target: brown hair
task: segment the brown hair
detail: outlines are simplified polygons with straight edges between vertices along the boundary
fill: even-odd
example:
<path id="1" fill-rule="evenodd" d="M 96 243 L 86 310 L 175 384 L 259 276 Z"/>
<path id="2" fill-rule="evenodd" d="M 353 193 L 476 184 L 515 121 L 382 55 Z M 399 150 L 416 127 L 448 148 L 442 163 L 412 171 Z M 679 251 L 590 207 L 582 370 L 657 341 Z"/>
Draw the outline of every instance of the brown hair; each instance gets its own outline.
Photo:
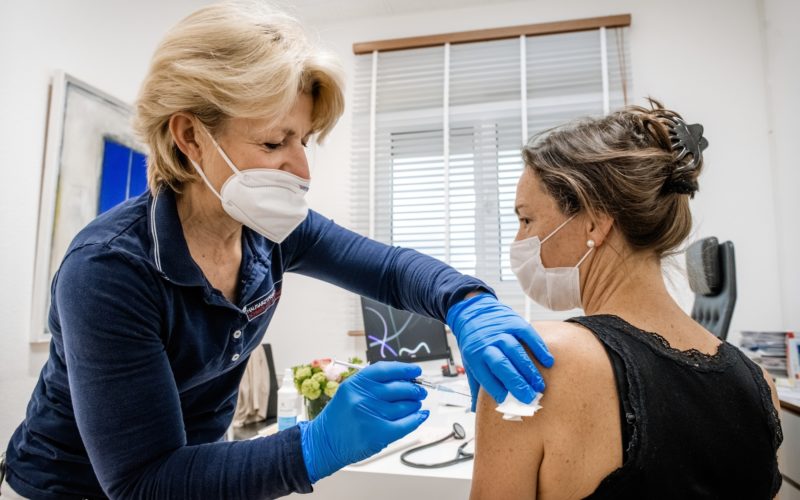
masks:
<path id="1" fill-rule="evenodd" d="M 566 215 L 572 215 L 586 210 L 590 215 L 607 214 L 634 250 L 652 251 L 659 257 L 673 252 L 689 235 L 693 224 L 688 200 L 698 189 L 697 178 L 703 166 L 702 157 L 698 158 L 696 167 L 687 171 L 685 167 L 694 159 L 689 155 L 679 160 L 673 148 L 669 132 L 671 124 L 682 119 L 678 113 L 664 108 L 660 102 L 649 98 L 650 107 L 628 106 L 603 118 L 579 120 L 534 136 L 523 150 L 524 161 L 535 173 Z"/>

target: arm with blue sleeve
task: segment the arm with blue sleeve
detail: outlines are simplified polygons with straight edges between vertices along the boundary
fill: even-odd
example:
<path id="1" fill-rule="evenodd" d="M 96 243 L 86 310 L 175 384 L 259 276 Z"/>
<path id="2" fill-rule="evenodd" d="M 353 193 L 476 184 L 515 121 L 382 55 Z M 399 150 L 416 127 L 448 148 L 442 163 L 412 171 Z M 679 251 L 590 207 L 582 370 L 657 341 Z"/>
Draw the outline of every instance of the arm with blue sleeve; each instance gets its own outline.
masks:
<path id="1" fill-rule="evenodd" d="M 543 380 L 525 350 L 524 343 L 545 367 L 552 366 L 553 359 L 544 343 L 530 325 L 509 308 L 498 301 L 489 287 L 478 279 L 464 275 L 440 261 L 410 249 L 390 246 L 371 240 L 346 229 L 311 210 L 307 219 L 284 243 L 286 270 L 317 278 L 400 309 L 412 311 L 447 323 L 456 336 L 470 380 L 474 404 L 477 400 L 477 389 L 480 384 L 498 401 L 502 401 L 510 390 L 520 401 L 531 402 L 537 392 L 544 390 Z"/>
<path id="2" fill-rule="evenodd" d="M 102 245 L 88 245 L 74 250 L 66 257 L 55 279 L 54 302 L 60 323 L 75 418 L 93 468 L 104 491 L 111 498 L 274 498 L 294 492 L 308 492 L 312 490 L 302 456 L 300 430 L 294 427 L 270 437 L 246 441 L 187 445 L 178 391 L 165 350 L 166 339 L 162 337 L 162 288 L 154 271 L 133 257 Z"/>

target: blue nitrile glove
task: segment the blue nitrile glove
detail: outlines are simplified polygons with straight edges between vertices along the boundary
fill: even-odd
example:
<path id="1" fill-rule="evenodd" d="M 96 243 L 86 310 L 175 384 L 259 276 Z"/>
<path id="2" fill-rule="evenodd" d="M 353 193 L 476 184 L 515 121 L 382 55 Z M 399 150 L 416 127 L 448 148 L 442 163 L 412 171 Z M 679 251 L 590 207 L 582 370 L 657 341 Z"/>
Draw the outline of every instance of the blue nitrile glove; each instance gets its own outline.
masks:
<path id="1" fill-rule="evenodd" d="M 420 411 L 422 401 L 427 395 L 426 390 L 410 381 L 421 375 L 421 369 L 415 365 L 398 362 L 379 362 L 365 368 L 348 378 L 340 385 L 333 398 L 316 418 L 309 422 L 300 422 L 302 451 L 309 478 L 313 483 L 352 463 L 358 462 L 378 452 L 394 441 L 401 438 L 414 430 L 428 418 L 429 414 L 427 410 Z"/>
<path id="2" fill-rule="evenodd" d="M 551 367 L 554 360 L 543 341 L 529 323 L 507 306 L 500 303 L 492 294 L 482 293 L 453 305 L 449 310 L 446 319 L 458 342 L 473 397 L 471 409 L 475 410 L 479 386 L 483 387 L 498 403 L 502 403 L 509 391 L 519 400 L 525 403 L 532 402 L 536 392 L 544 392 L 544 381 L 520 342 L 526 344 L 537 360 L 546 367 Z"/>

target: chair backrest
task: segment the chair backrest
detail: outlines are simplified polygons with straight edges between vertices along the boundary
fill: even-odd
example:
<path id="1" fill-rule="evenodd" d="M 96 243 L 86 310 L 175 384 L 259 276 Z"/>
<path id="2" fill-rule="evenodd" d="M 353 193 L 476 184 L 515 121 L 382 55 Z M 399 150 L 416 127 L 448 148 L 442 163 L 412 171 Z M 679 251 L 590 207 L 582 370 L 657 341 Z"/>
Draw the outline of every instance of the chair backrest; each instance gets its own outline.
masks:
<path id="1" fill-rule="evenodd" d="M 729 241 L 719 244 L 717 238 L 709 237 L 698 241 L 688 247 L 686 254 L 687 273 L 691 289 L 695 294 L 695 299 L 691 314 L 692 318 L 719 338 L 726 339 L 737 296 L 734 245 Z"/>
<path id="2" fill-rule="evenodd" d="M 269 389 L 266 421 L 268 424 L 277 421 L 277 395 L 279 388 L 271 345 L 265 342 L 262 346 L 265 352 L 269 374 Z"/>

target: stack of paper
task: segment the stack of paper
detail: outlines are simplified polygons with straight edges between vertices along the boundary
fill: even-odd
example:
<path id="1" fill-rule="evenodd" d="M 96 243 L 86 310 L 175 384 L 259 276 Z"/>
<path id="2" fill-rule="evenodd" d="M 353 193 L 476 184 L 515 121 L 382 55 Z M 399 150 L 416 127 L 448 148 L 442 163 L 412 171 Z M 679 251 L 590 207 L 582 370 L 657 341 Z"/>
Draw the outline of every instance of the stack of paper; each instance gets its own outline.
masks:
<path id="1" fill-rule="evenodd" d="M 742 331 L 740 347 L 750 358 L 759 364 L 775 377 L 787 377 L 787 337 L 792 336 L 792 332 L 770 331 Z"/>

